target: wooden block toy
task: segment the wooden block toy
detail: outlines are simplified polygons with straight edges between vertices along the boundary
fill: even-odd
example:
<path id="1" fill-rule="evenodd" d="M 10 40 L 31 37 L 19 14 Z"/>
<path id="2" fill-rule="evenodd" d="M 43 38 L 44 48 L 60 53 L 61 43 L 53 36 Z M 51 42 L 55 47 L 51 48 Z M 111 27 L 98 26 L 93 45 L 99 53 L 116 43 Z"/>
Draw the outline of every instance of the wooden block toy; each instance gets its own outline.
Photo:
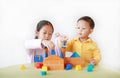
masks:
<path id="1" fill-rule="evenodd" d="M 62 52 L 60 52 L 60 57 L 63 58 L 64 58 L 64 54 L 63 56 Z"/>
<path id="2" fill-rule="evenodd" d="M 42 66 L 42 71 L 48 71 L 48 70 L 47 66 Z"/>
<path id="3" fill-rule="evenodd" d="M 39 69 L 42 68 L 43 64 L 42 62 L 36 62 L 35 61 L 34 66 Z"/>
<path id="4" fill-rule="evenodd" d="M 82 65 L 80 66 L 85 67 L 85 62 L 83 58 L 74 58 L 66 57 L 64 58 L 65 64 L 66 64 L 70 63 L 70 65 L 71 63 L 74 68 L 76 65 Z"/>
<path id="5" fill-rule="evenodd" d="M 67 48 L 61 48 L 61 51 L 64 57 L 65 57 L 66 49 Z"/>
<path id="6" fill-rule="evenodd" d="M 48 57 L 48 56 L 47 52 L 44 52 L 43 57 L 44 58 Z"/>
<path id="7" fill-rule="evenodd" d="M 45 45 L 44 50 L 48 56 L 48 49 Z"/>
<path id="8" fill-rule="evenodd" d="M 35 55 L 34 58 L 34 62 L 43 62 L 43 57 L 40 55 Z"/>
<path id="9" fill-rule="evenodd" d="M 74 58 L 75 57 L 76 58 L 80 58 L 80 55 L 76 52 L 75 52 L 70 56 Z"/>
<path id="10" fill-rule="evenodd" d="M 67 64 L 65 69 L 67 70 L 71 70 L 72 68 L 72 64 Z"/>
<path id="11" fill-rule="evenodd" d="M 87 72 L 92 72 L 94 67 L 94 65 L 90 64 L 89 64 L 87 68 Z"/>
<path id="12" fill-rule="evenodd" d="M 62 48 L 66 48 L 66 42 L 62 42 Z"/>
<path id="13" fill-rule="evenodd" d="M 48 73 L 45 71 L 41 71 L 40 74 L 42 76 L 44 76 Z"/>
<path id="14" fill-rule="evenodd" d="M 77 70 L 82 70 L 82 69 L 81 65 L 77 65 L 75 66 L 75 70 L 79 71 Z"/>
<path id="15" fill-rule="evenodd" d="M 24 64 L 20 66 L 21 71 L 22 70 L 25 70 L 26 68 Z"/>
<path id="16" fill-rule="evenodd" d="M 64 59 L 60 58 L 61 57 L 54 55 L 50 55 L 52 56 L 48 56 L 48 57 L 44 59 L 43 64 L 43 65 L 48 67 L 48 70 L 64 70 Z"/>

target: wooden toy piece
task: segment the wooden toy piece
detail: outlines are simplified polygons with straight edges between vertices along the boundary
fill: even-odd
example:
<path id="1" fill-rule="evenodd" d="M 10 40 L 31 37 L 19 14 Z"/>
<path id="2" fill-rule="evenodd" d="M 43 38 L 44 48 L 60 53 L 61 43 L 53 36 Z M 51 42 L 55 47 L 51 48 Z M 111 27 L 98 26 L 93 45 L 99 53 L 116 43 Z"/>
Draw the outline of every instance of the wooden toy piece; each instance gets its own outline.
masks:
<path id="1" fill-rule="evenodd" d="M 42 76 L 44 76 L 48 73 L 45 71 L 41 71 L 40 74 Z"/>
<path id="2" fill-rule="evenodd" d="M 45 51 L 43 55 L 43 59 L 44 58 L 48 57 L 48 55 L 46 51 Z"/>
<path id="3" fill-rule="evenodd" d="M 73 57 L 80 58 L 80 55 L 76 52 L 75 52 L 70 56 Z"/>
<path id="4" fill-rule="evenodd" d="M 75 70 L 78 70 L 76 71 L 81 70 L 82 70 L 82 69 L 81 65 L 76 65 Z"/>
<path id="5" fill-rule="evenodd" d="M 40 55 L 35 55 L 34 58 L 34 62 L 43 62 L 43 57 Z"/>
<path id="6" fill-rule="evenodd" d="M 22 70 L 25 70 L 26 68 L 24 64 L 20 66 L 21 71 Z"/>
<path id="7" fill-rule="evenodd" d="M 72 64 L 67 64 L 66 66 L 66 70 L 71 70 L 72 68 Z"/>
<path id="8" fill-rule="evenodd" d="M 66 48 L 61 48 L 62 53 L 65 58 Z"/>
<path id="9" fill-rule="evenodd" d="M 77 65 L 82 65 L 80 66 L 85 67 L 85 62 L 83 58 L 74 58 L 66 57 L 64 58 L 65 64 L 67 63 L 68 65 L 68 63 L 72 64 L 73 68 L 74 67 Z"/>
<path id="10" fill-rule="evenodd" d="M 50 54 L 51 52 L 51 55 L 55 55 L 56 51 L 55 53 L 55 50 L 51 50 Z"/>
<path id="11" fill-rule="evenodd" d="M 44 49 L 47 55 L 48 55 L 48 49 L 45 45 Z"/>
<path id="12" fill-rule="evenodd" d="M 43 64 L 42 62 L 36 62 L 35 61 L 34 66 L 38 69 L 42 68 Z"/>
<path id="13" fill-rule="evenodd" d="M 47 66 L 42 66 L 42 71 L 48 71 L 48 70 Z"/>
<path id="14" fill-rule="evenodd" d="M 50 55 L 52 56 L 48 56 L 48 57 L 44 59 L 43 64 L 43 65 L 48 67 L 48 70 L 64 70 L 64 60 L 58 56 L 54 55 Z"/>
<path id="15" fill-rule="evenodd" d="M 66 48 L 66 42 L 63 41 L 62 44 L 62 48 Z"/>
<path id="16" fill-rule="evenodd" d="M 94 65 L 90 64 L 89 64 L 87 68 L 87 72 L 92 72 L 94 67 Z"/>
<path id="17" fill-rule="evenodd" d="M 63 58 L 64 58 L 64 54 L 63 56 L 62 52 L 60 52 L 60 57 Z"/>

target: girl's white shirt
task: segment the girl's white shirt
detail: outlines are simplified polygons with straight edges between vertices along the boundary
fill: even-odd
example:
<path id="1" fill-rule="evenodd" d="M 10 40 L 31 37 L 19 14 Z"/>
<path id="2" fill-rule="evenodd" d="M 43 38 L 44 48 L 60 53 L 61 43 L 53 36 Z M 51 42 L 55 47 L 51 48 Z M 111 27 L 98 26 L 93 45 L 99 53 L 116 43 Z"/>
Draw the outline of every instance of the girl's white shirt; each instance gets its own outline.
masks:
<path id="1" fill-rule="evenodd" d="M 41 44 L 42 39 L 31 39 L 33 40 L 29 40 L 25 41 L 25 47 L 27 51 L 27 63 L 35 62 L 34 61 L 34 56 L 37 55 L 43 55 L 43 54 L 45 51 L 42 45 Z M 56 55 L 60 55 L 61 50 L 60 49 L 58 44 L 59 40 L 59 37 L 57 37 L 57 39 L 56 37 L 54 41 L 53 41 L 55 45 L 55 49 Z M 49 50 L 48 55 L 50 55 L 50 51 Z"/>

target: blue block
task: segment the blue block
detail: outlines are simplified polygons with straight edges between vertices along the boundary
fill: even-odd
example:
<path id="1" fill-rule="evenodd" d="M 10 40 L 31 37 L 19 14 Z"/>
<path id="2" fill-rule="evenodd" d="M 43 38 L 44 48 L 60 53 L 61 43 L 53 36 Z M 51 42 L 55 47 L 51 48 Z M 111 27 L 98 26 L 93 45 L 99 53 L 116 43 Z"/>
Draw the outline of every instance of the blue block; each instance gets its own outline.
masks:
<path id="1" fill-rule="evenodd" d="M 43 62 L 43 58 L 40 54 L 39 62 Z"/>
<path id="2" fill-rule="evenodd" d="M 48 57 L 48 56 L 46 52 L 44 52 L 43 57 L 44 58 Z"/>
<path id="3" fill-rule="evenodd" d="M 66 66 L 66 70 L 68 70 L 72 69 L 72 65 L 71 64 L 67 64 Z"/>
<path id="4" fill-rule="evenodd" d="M 39 57 L 40 56 L 36 55 L 34 57 L 34 62 L 39 62 Z"/>
<path id="5" fill-rule="evenodd" d="M 60 57 L 63 58 L 64 58 L 64 54 L 63 56 L 62 52 L 60 52 Z"/>
<path id="6" fill-rule="evenodd" d="M 51 55 L 55 55 L 55 50 L 51 50 Z"/>
<path id="7" fill-rule="evenodd" d="M 62 48 L 66 48 L 66 42 L 62 42 Z"/>
<path id="8" fill-rule="evenodd" d="M 75 57 L 80 58 L 80 55 L 76 52 L 74 52 L 71 56 L 71 57 Z"/>

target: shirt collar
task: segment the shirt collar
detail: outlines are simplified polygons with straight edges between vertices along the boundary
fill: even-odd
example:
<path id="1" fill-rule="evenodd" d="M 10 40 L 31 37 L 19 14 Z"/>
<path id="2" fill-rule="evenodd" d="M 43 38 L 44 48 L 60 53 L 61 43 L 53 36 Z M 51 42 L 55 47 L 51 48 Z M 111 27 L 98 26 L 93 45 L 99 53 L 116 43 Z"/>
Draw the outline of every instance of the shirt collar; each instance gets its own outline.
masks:
<path id="1" fill-rule="evenodd" d="M 93 39 L 89 38 L 85 41 L 83 41 L 84 43 L 88 42 L 92 42 L 92 40 Z M 75 41 L 80 41 L 81 42 L 78 37 L 77 39 L 76 37 Z"/>

